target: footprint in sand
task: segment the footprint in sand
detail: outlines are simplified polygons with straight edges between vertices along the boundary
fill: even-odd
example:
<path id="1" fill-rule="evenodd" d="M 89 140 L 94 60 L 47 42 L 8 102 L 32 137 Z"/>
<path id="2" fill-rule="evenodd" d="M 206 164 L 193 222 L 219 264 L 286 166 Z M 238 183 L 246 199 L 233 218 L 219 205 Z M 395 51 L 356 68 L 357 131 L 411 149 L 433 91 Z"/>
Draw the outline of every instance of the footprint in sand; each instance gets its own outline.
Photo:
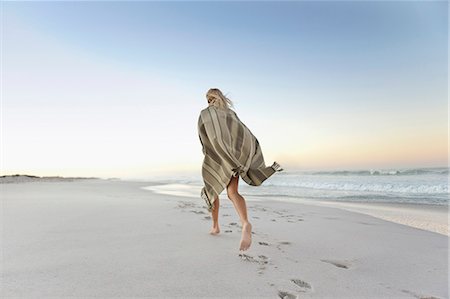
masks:
<path id="1" fill-rule="evenodd" d="M 301 292 L 303 293 L 312 290 L 312 286 L 308 282 L 298 279 L 291 279 L 289 280 L 301 289 L 297 289 L 297 292 Z M 278 290 L 278 294 L 279 298 L 289 299 L 300 298 L 298 294 L 297 296 L 294 292 L 290 292 Z"/>
<path id="2" fill-rule="evenodd" d="M 253 262 L 257 262 L 257 260 L 252 256 L 244 253 L 240 253 L 239 256 L 240 256 L 242 260 Z"/>
<path id="3" fill-rule="evenodd" d="M 211 219 L 211 216 L 206 216 L 202 219 L 209 220 Z"/>
<path id="4" fill-rule="evenodd" d="M 279 298 L 284 299 L 297 299 L 297 295 L 296 295 L 292 293 L 290 293 L 286 291 L 280 291 L 279 289 L 278 294 Z"/>
<path id="5" fill-rule="evenodd" d="M 322 262 L 328 263 L 332 264 L 337 267 L 347 269 L 350 267 L 350 264 L 346 262 L 334 260 L 325 259 L 321 259 Z"/>
<path id="6" fill-rule="evenodd" d="M 258 255 L 256 258 L 250 255 L 244 253 L 240 253 L 239 256 L 240 256 L 242 260 L 259 264 L 258 273 L 259 274 L 263 274 L 263 270 L 267 269 L 266 268 L 266 266 L 269 262 L 269 258 L 267 256 L 263 255 Z"/>
<path id="7" fill-rule="evenodd" d="M 282 241 L 277 243 L 284 245 L 288 245 L 293 244 L 291 242 L 287 241 Z"/>
<path id="8" fill-rule="evenodd" d="M 243 260 L 248 262 L 257 263 L 261 266 L 263 266 L 263 269 L 265 269 L 265 265 L 269 263 L 269 258 L 266 256 L 261 254 L 256 258 L 248 254 L 243 253 L 239 253 L 239 255 L 241 258 Z"/>
<path id="9" fill-rule="evenodd" d="M 288 215 L 283 215 L 278 217 L 286 219 L 287 222 L 293 223 L 301 221 L 304 221 L 301 217 L 297 215 L 290 214 Z M 277 220 L 271 219 L 271 221 L 275 221 Z"/>
<path id="10" fill-rule="evenodd" d="M 310 289 L 312 288 L 310 284 L 302 280 L 298 279 L 290 279 L 293 283 L 301 288 L 301 291 L 305 291 Z"/>
<path id="11" fill-rule="evenodd" d="M 265 261 L 262 263 L 266 264 L 268 259 L 268 257 L 264 255 L 258 255 L 259 258 L 263 261 Z"/>
<path id="12" fill-rule="evenodd" d="M 264 265 L 268 264 L 268 260 L 269 258 L 263 255 L 258 255 L 259 259 L 259 262 L 258 262 L 260 265 L 259 269 L 258 274 L 263 274 L 264 272 L 262 271 L 266 269 L 266 266 Z"/>
<path id="13" fill-rule="evenodd" d="M 223 232 L 227 233 L 231 233 L 233 231 L 231 230 L 226 230 Z"/>
<path id="14" fill-rule="evenodd" d="M 222 216 L 226 217 L 227 216 L 232 216 L 229 214 L 222 214 Z"/>
<path id="15" fill-rule="evenodd" d="M 207 214 L 203 211 L 199 210 L 189 210 L 192 212 L 198 214 Z"/>
<path id="16" fill-rule="evenodd" d="M 282 252 L 284 253 L 285 252 L 281 247 L 281 245 L 288 245 L 292 244 L 291 242 L 287 241 L 282 241 L 277 243 L 279 244 L 275 246 L 277 247 L 276 248 Z"/>
<path id="17" fill-rule="evenodd" d="M 358 223 L 366 225 L 375 225 L 377 224 L 365 222 L 356 222 Z"/>
<path id="18" fill-rule="evenodd" d="M 229 225 L 237 225 L 237 223 L 236 222 L 233 222 L 229 223 Z"/>
<path id="19" fill-rule="evenodd" d="M 195 208 L 199 206 L 194 203 L 187 201 L 178 201 L 178 207 L 181 208 L 186 208 L 190 207 L 191 208 Z"/>
<path id="20" fill-rule="evenodd" d="M 441 299 L 438 297 L 424 295 L 421 295 L 411 291 L 410 290 L 402 289 L 401 291 L 405 293 L 411 294 L 413 296 L 419 299 Z"/>
<path id="21" fill-rule="evenodd" d="M 258 242 L 260 245 L 269 246 L 269 244 L 265 242 Z"/>

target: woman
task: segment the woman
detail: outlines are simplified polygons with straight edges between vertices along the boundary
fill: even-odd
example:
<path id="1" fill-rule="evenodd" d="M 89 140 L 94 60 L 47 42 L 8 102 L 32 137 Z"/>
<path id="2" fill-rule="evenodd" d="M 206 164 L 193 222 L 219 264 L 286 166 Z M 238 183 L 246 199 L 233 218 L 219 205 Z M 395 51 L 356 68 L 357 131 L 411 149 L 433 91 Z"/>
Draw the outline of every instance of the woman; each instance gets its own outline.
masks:
<path id="1" fill-rule="evenodd" d="M 202 170 L 204 185 L 201 191 L 201 196 L 207 205 L 208 211 L 212 213 L 213 225 L 210 234 L 217 235 L 220 231 L 218 222 L 219 204 L 219 195 L 226 187 L 228 197 L 233 203 L 242 223 L 242 237 L 240 243 L 240 250 L 247 250 L 251 244 L 252 225 L 248 220 L 245 200 L 238 191 L 239 175 L 248 185 L 258 186 L 277 171 L 283 170 L 278 163 L 274 162 L 272 166 L 266 167 L 258 140 L 242 122 L 231 108 L 233 104 L 219 89 L 211 88 L 206 95 L 208 107 L 200 111 L 198 122 L 198 132 L 204 155 Z"/>

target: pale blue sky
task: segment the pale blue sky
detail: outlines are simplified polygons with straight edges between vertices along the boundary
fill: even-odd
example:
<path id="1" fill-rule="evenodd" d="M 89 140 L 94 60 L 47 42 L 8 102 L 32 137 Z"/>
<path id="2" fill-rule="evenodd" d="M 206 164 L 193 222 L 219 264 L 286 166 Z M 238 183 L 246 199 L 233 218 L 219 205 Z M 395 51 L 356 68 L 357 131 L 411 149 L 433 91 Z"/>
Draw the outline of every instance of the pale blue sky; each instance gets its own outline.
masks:
<path id="1" fill-rule="evenodd" d="M 199 111 L 206 106 L 205 92 L 211 87 L 219 88 L 236 102 L 236 111 L 259 139 L 268 165 L 275 159 L 287 168 L 372 168 L 434 166 L 446 165 L 447 141 L 447 96 L 448 2 L 406 2 L 3 2 L 2 62 L 3 68 L 3 130 L 2 159 L 5 173 L 26 173 L 40 175 L 82 175 L 136 177 L 163 171 L 199 172 L 203 155 L 195 127 Z"/>

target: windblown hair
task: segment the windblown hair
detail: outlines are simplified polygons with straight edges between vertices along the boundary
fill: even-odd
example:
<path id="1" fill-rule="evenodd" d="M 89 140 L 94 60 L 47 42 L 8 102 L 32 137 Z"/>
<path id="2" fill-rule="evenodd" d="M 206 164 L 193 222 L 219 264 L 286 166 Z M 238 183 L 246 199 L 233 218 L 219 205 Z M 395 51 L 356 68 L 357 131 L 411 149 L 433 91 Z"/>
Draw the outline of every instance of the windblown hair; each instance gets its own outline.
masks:
<path id="1" fill-rule="evenodd" d="M 215 88 L 210 88 L 206 94 L 206 97 L 208 101 L 209 106 L 213 105 L 220 108 L 225 109 L 234 108 L 233 102 L 224 95 L 223 94 L 219 89 Z"/>

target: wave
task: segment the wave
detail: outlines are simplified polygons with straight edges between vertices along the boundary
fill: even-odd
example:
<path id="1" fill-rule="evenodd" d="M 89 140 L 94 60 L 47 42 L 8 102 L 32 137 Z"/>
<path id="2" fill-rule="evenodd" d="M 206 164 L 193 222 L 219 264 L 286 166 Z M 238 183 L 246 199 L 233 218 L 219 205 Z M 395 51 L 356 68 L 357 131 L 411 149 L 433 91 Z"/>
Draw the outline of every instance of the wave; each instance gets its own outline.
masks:
<path id="1" fill-rule="evenodd" d="M 440 167 L 438 168 L 422 168 L 400 169 L 385 169 L 353 170 L 349 170 L 327 171 L 301 171 L 297 173 L 313 175 L 325 175 L 356 176 L 378 176 L 401 175 L 449 175 L 449 168 L 445 167 Z"/>
<path id="2" fill-rule="evenodd" d="M 435 194 L 443 194 L 448 193 L 448 185 L 446 184 L 429 185 L 419 184 L 401 184 L 397 183 L 393 184 L 387 183 L 359 183 L 343 182 L 339 183 L 323 182 L 311 182 L 305 181 L 284 182 L 269 182 L 265 183 L 265 186 L 283 187 L 298 187 L 302 188 L 326 190 L 347 191 L 372 192 L 381 192 L 385 193 L 389 192 L 394 193 Z"/>
<path id="3" fill-rule="evenodd" d="M 429 204 L 434 205 L 448 205 L 448 198 L 444 197 L 432 197 L 428 196 L 424 197 L 415 197 L 411 196 L 401 197 L 391 194 L 365 194 L 361 193 L 353 195 L 336 195 L 332 193 L 308 194 L 294 194 L 272 193 L 259 193 L 253 192 L 247 194 L 254 196 L 266 198 L 270 198 L 283 199 L 283 198 L 292 199 L 303 198 L 301 199 L 322 200 L 342 201 L 365 202 L 374 202 L 397 203 Z"/>

